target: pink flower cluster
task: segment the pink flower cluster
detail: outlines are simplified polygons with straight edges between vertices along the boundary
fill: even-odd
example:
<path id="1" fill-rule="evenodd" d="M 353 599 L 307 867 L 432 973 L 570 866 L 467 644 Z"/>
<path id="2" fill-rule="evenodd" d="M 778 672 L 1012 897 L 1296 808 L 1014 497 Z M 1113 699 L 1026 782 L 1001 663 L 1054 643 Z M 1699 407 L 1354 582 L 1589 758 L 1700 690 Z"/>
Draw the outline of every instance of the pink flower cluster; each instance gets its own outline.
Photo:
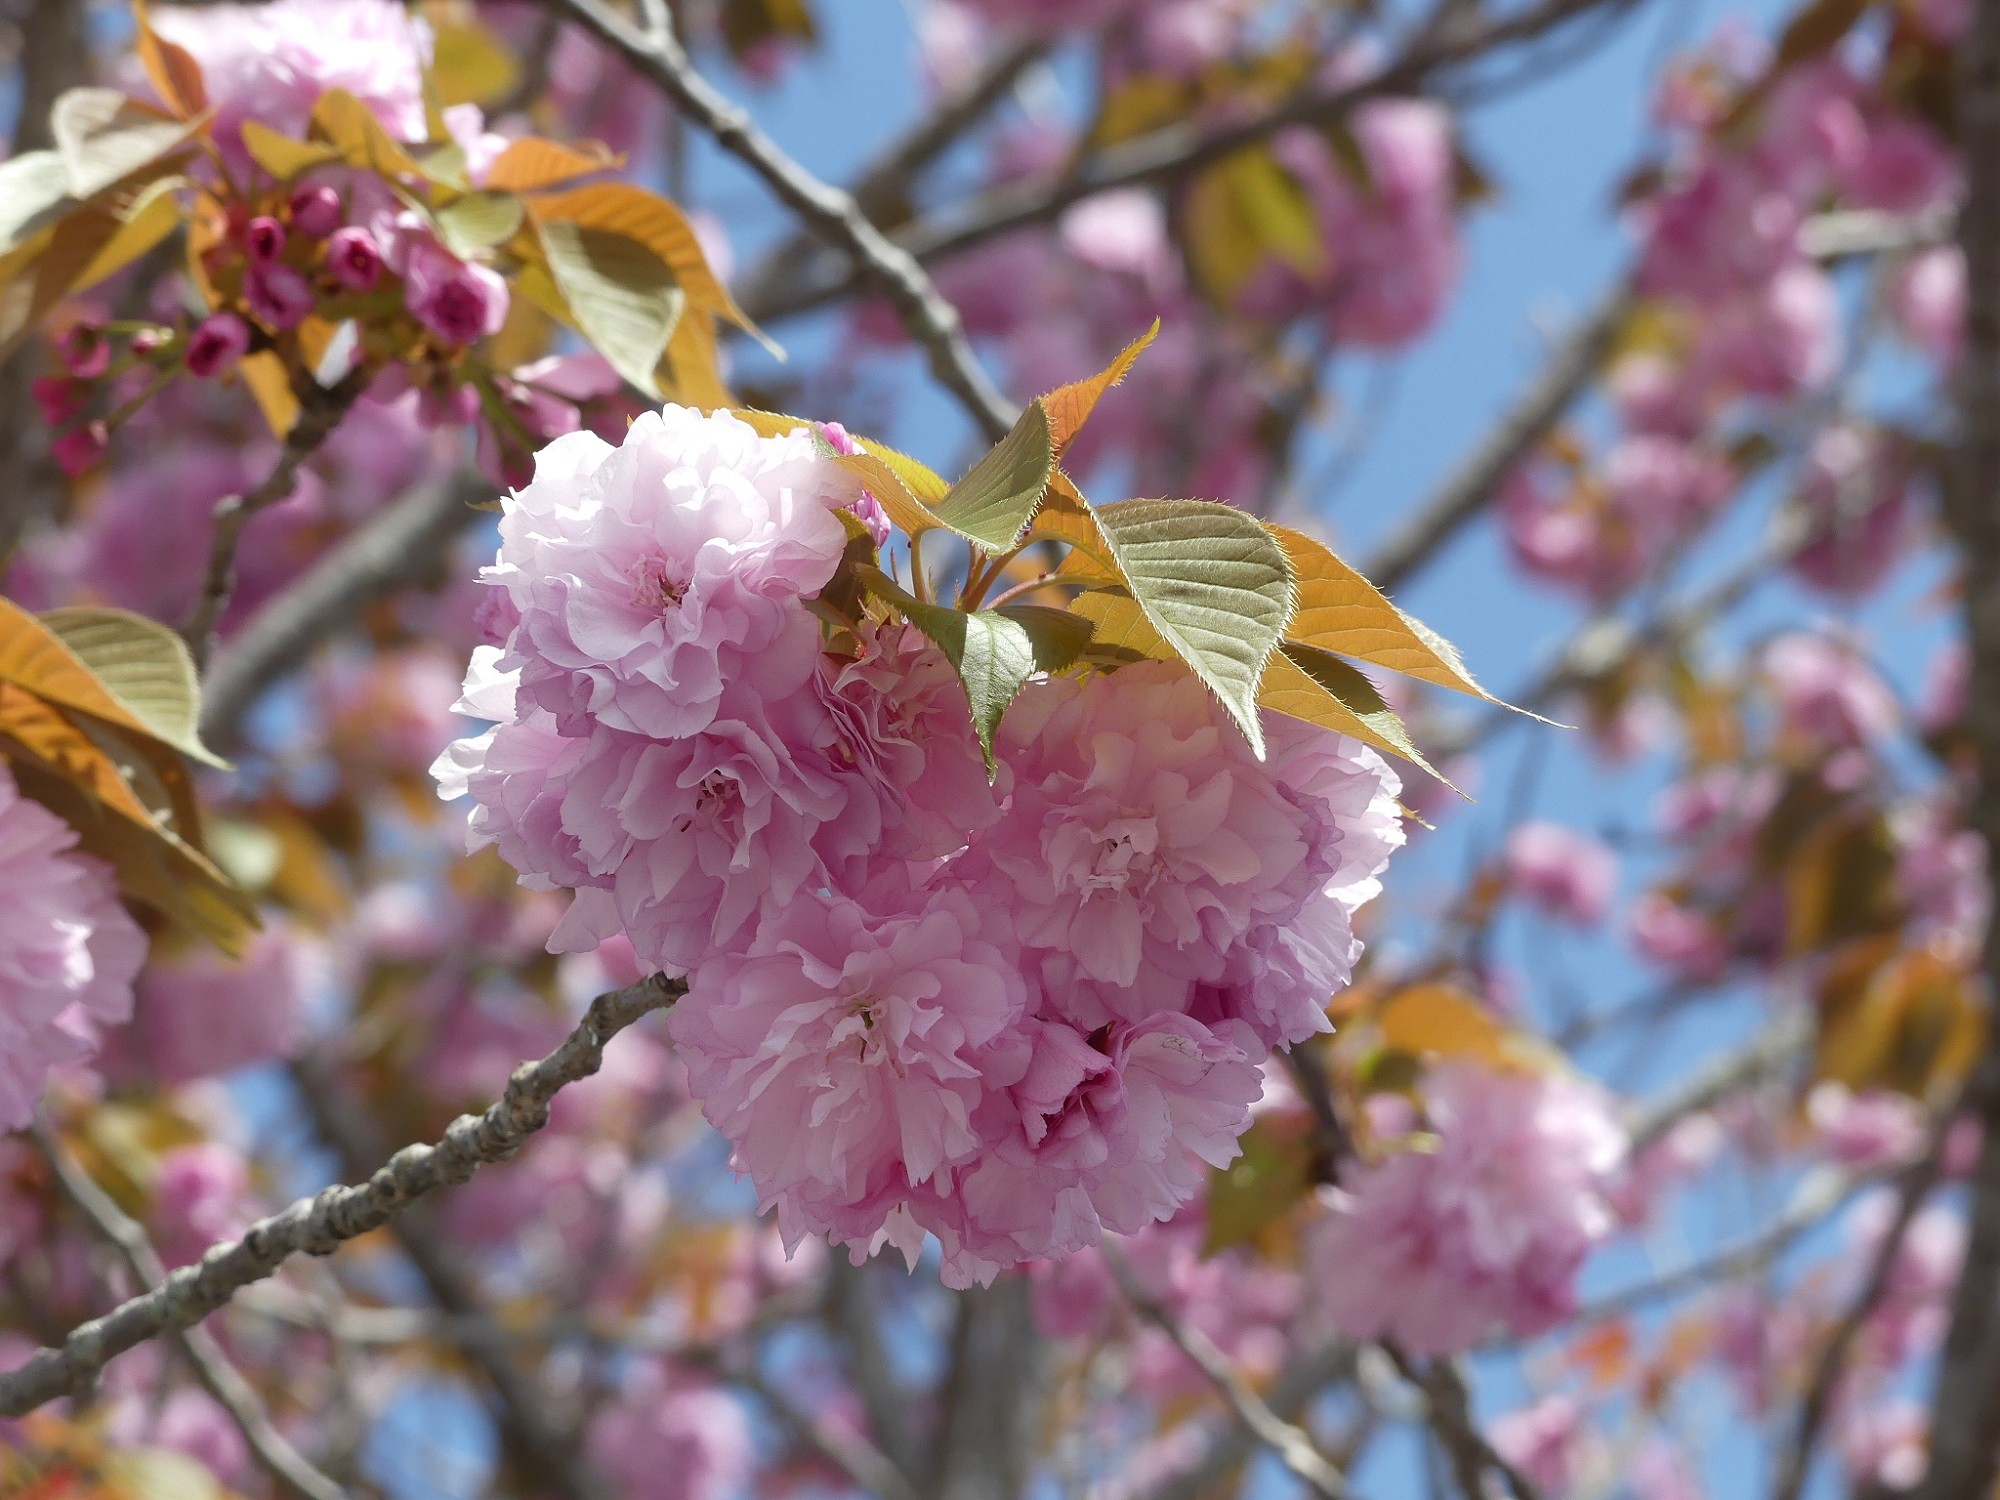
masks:
<path id="1" fill-rule="evenodd" d="M 120 902 L 112 871 L 100 861 L 76 851 L 77 835 L 64 821 L 21 794 L 4 761 L 0 761 L 0 1128 L 15 1129 L 29 1123 L 52 1068 L 93 1054 L 103 1027 L 124 1021 L 132 1011 L 132 983 L 146 955 L 146 937 Z"/>
<path id="2" fill-rule="evenodd" d="M 891 1242 L 913 1257 L 933 1234 L 957 1286 L 1169 1217 L 1236 1148 L 1269 1050 L 1328 1028 L 1323 1009 L 1359 954 L 1350 919 L 1401 838 L 1393 775 L 1370 750 L 1293 721 L 1272 718 L 1262 764 L 1193 676 L 1162 663 L 1031 683 L 1003 722 L 990 784 L 955 671 L 918 633 L 891 620 L 827 633 L 809 605 L 839 565 L 859 487 L 802 434 L 764 439 L 733 417 L 672 408 L 640 417 L 620 447 L 577 433 L 544 449 L 533 482 L 507 501 L 492 584 L 503 593 L 506 641 L 476 654 L 463 707 L 497 726 L 440 758 L 440 781 L 476 802 L 471 824 L 536 888 L 576 892 L 553 944 L 583 950 L 622 930 L 643 963 L 689 977 L 669 1025 L 708 1118 L 727 1136 L 789 1244 L 819 1232 L 861 1254 Z"/>
<path id="3" fill-rule="evenodd" d="M 1392 1337 L 1414 1353 L 1458 1354 L 1502 1328 L 1523 1337 L 1550 1328 L 1574 1311 L 1576 1274 L 1592 1247 L 1615 1226 L 1606 1192 L 1625 1154 L 1626 1135 L 1596 1087 L 1568 1075 L 1495 1069 L 1466 1061 L 1446 1061 L 1430 1071 L 1423 1085 L 1424 1126 L 1435 1138 L 1429 1149 L 1397 1149 L 1343 1177 L 1313 1252 L 1329 1314 L 1340 1331 L 1356 1338 Z"/>

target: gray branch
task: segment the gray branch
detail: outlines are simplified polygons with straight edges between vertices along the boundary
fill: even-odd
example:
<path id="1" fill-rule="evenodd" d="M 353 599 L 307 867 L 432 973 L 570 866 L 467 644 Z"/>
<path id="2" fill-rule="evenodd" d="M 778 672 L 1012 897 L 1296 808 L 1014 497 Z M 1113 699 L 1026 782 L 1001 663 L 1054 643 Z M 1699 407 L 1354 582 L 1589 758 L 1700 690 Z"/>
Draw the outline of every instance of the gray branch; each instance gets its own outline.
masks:
<path id="1" fill-rule="evenodd" d="M 1126 1298 L 1141 1315 L 1161 1329 L 1222 1395 L 1241 1427 L 1274 1453 L 1287 1470 L 1323 1500 L 1349 1500 L 1350 1492 L 1344 1478 L 1319 1451 L 1303 1428 L 1282 1418 L 1236 1373 L 1220 1350 L 1199 1330 L 1188 1326 L 1144 1290 L 1122 1252 L 1108 1241 L 1100 1250 Z"/>
<path id="2" fill-rule="evenodd" d="M 1988 880 L 2000 890 L 2000 0 L 1979 0 L 1970 35 L 1958 51 L 1955 103 L 1959 141 L 1967 171 L 1967 195 L 1957 224 L 1968 287 L 1966 347 L 1957 372 L 1960 436 L 1946 510 L 1960 549 L 1963 610 L 1972 669 L 1966 723 L 1976 753 L 1978 780 L 1966 821 L 1986 844 Z M 1917 1500 L 1981 1500 L 1992 1491 L 2000 1449 L 2000 1028 L 1990 1028 L 1986 1053 L 1973 1072 L 1969 1102 L 1984 1126 L 1984 1141 L 1969 1191 L 1968 1244 L 1931 1399 L 1929 1472 L 1916 1491 Z M 1984 937 L 1982 961 L 1989 992 L 2000 977 L 2000 909 L 1995 909 Z"/>
<path id="3" fill-rule="evenodd" d="M 916 257 L 879 230 L 851 195 L 812 176 L 759 129 L 749 115 L 699 74 L 675 33 L 664 5 L 656 7 L 644 29 L 601 0 L 542 0 L 600 37 L 728 152 L 749 166 L 814 233 L 843 250 L 865 277 L 883 292 L 916 341 L 926 350 L 934 376 L 955 395 L 991 441 L 1005 435 L 1019 414 L 980 366 L 967 340 L 957 309 L 940 294 Z"/>
<path id="4" fill-rule="evenodd" d="M 350 626 L 360 611 L 427 572 L 454 538 L 481 518 L 473 504 L 492 498 L 492 483 L 468 474 L 417 489 L 349 535 L 255 615 L 217 657 L 203 684 L 202 735 L 209 744 L 225 749 L 237 740 L 247 711 L 272 683 L 296 667 L 332 635 Z"/>
<path id="5" fill-rule="evenodd" d="M 209 1331 L 197 1327 L 182 1329 L 175 1338 L 206 1392 L 229 1413 L 257 1461 L 288 1491 L 307 1500 L 348 1500 L 348 1491 L 309 1462 L 275 1426 L 259 1398 Z M 168 1274 L 143 1227 L 125 1213 L 63 1150 L 52 1132 L 37 1125 L 33 1133 L 54 1172 L 59 1188 L 121 1255 L 134 1276 L 149 1290 L 158 1289 Z"/>
<path id="6" fill-rule="evenodd" d="M 291 497 L 301 469 L 318 451 L 362 393 L 365 372 L 359 370 L 329 390 L 308 384 L 297 420 L 282 442 L 280 455 L 269 474 L 250 490 L 223 498 L 213 509 L 210 554 L 200 591 L 181 629 L 198 667 L 206 664 L 217 622 L 227 606 L 235 585 L 235 558 L 241 535 L 250 520 L 263 509 Z"/>
<path id="7" fill-rule="evenodd" d="M 83 1387 L 115 1356 L 151 1338 L 193 1327 L 244 1287 L 271 1276 L 294 1254 L 330 1255 L 343 1244 L 389 1222 L 400 1210 L 428 1193 L 469 1179 L 482 1165 L 507 1158 L 547 1122 L 551 1100 L 564 1087 L 598 1071 L 609 1038 L 684 994 L 684 984 L 655 976 L 632 987 L 598 997 L 566 1040 L 545 1059 L 517 1067 L 501 1099 L 479 1116 L 460 1116 L 436 1145 L 414 1145 L 401 1150 L 363 1185 L 331 1187 L 255 1224 L 240 1239 L 212 1247 L 198 1264 L 174 1271 L 158 1287 L 73 1330 L 61 1346 L 43 1349 L 0 1379 L 0 1416 L 16 1417 Z"/>
<path id="8" fill-rule="evenodd" d="M 1443 0 L 1406 46 L 1376 71 L 1349 85 L 1305 91 L 1267 110 L 1219 127 L 1195 120 L 1164 127 L 1102 151 L 1053 181 L 1045 177 L 995 185 L 965 204 L 899 231 L 894 245 L 925 264 L 1009 232 L 1052 220 L 1073 204 L 1110 189 L 1179 179 L 1293 126 L 1324 126 L 1372 98 L 1420 92 L 1441 82 L 1440 74 L 1506 47 L 1538 39 L 1593 11 L 1615 12 L 1631 8 L 1637 0 L 1546 0 L 1504 16 L 1486 17 L 1451 0 Z M 773 319 L 811 310 L 855 290 L 850 276 L 840 268 L 799 280 L 769 300 L 746 308 L 754 318 Z M 600 0 L 565 0 L 574 8 L 601 9 Z"/>
<path id="9" fill-rule="evenodd" d="M 1403 582 L 1488 505 L 1507 476 L 1564 415 L 1601 367 L 1629 305 L 1629 288 L 1621 283 L 1563 339 L 1539 374 L 1444 484 L 1379 547 L 1361 570 L 1379 588 L 1389 591 Z"/>

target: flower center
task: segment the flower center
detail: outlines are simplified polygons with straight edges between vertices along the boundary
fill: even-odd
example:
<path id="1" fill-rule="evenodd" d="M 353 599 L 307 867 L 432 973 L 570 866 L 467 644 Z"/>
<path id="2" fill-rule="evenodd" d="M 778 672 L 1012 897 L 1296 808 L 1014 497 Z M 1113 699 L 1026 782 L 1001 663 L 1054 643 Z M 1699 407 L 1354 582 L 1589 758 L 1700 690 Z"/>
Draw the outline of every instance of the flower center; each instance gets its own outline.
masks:
<path id="1" fill-rule="evenodd" d="M 689 582 L 663 558 L 651 557 L 638 563 L 633 570 L 633 603 L 640 608 L 663 613 L 679 608 L 689 590 Z"/>

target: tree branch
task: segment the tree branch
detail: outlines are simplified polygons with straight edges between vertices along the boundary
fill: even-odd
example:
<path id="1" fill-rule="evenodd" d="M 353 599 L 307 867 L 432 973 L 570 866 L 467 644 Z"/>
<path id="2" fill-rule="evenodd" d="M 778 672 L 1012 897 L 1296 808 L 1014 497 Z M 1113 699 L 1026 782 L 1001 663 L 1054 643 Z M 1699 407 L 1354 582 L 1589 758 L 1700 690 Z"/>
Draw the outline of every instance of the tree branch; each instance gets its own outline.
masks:
<path id="1" fill-rule="evenodd" d="M 300 469 L 319 449 L 359 397 L 364 385 L 364 372 L 356 371 L 330 390 L 308 383 L 299 417 L 283 441 L 279 458 L 266 478 L 246 493 L 224 497 L 213 509 L 210 555 L 202 587 L 181 629 L 198 667 L 205 665 L 213 643 L 214 629 L 234 590 L 236 552 L 243 529 L 258 512 L 292 495 Z"/>
<path id="2" fill-rule="evenodd" d="M 1957 231 L 1966 266 L 1967 309 L 1966 347 L 1958 368 L 1959 443 L 1946 512 L 1961 551 L 1963 607 L 1971 670 L 1966 725 L 1976 751 L 1978 784 L 1968 809 L 1968 826 L 1984 840 L 1989 884 L 2000 890 L 2000 4 L 1985 0 L 1975 7 L 1971 33 L 1959 49 L 1955 110 L 1968 183 Z M 1971 1083 L 1969 1102 L 1984 1126 L 1984 1141 L 1970 1190 L 1968 1245 L 1952 1305 L 1948 1336 L 1937 1364 L 1931 1408 L 1929 1466 L 1917 1500 L 1980 1500 L 1993 1489 L 2000 1438 L 2000 1028 L 1993 1028 Z M 1982 958 L 1989 993 L 2000 979 L 2000 908 L 1989 918 Z"/>
<path id="3" fill-rule="evenodd" d="M 928 115 L 863 170 L 850 192 L 859 208 L 873 221 L 881 224 L 897 213 L 914 179 L 1013 89 L 1026 71 L 1050 52 L 1049 39 L 1028 35 L 1000 51 L 962 90 L 940 101 Z M 747 309 L 779 297 L 808 270 L 818 247 L 812 235 L 796 234 L 771 251 L 739 279 L 734 295 Z"/>
<path id="4" fill-rule="evenodd" d="M 1342 1340 L 1301 1354 L 1288 1363 L 1272 1384 L 1266 1404 L 1281 1420 L 1292 1421 L 1311 1399 L 1335 1380 L 1353 1373 L 1354 1348 Z M 1233 1417 L 1194 1466 L 1162 1483 L 1149 1500 L 1200 1500 L 1217 1493 L 1225 1478 L 1244 1462 L 1258 1441 L 1255 1436 Z"/>
<path id="5" fill-rule="evenodd" d="M 1160 1328 L 1221 1394 L 1242 1427 L 1275 1454 L 1289 1472 L 1324 1500 L 1347 1500 L 1350 1494 L 1345 1479 L 1321 1453 L 1303 1429 L 1279 1417 L 1230 1365 L 1222 1353 L 1200 1330 L 1187 1326 L 1143 1289 L 1122 1251 L 1107 1241 L 1099 1249 L 1126 1298 L 1140 1314 Z"/>
<path id="6" fill-rule="evenodd" d="M 565 1500 L 590 1500 L 605 1493 L 583 1463 L 575 1437 L 552 1416 L 537 1383 L 514 1360 L 514 1345 L 486 1308 L 474 1281 L 461 1268 L 426 1204 L 413 1203 L 389 1220 L 389 1228 L 436 1303 L 453 1325 L 453 1342 L 485 1378 L 499 1402 L 501 1441 L 522 1470 Z M 333 1070 L 310 1052 L 293 1063 L 290 1072 L 319 1134 L 336 1152 L 344 1177 L 362 1179 L 376 1171 L 385 1155 L 371 1124 L 343 1091 Z"/>
<path id="7" fill-rule="evenodd" d="M 476 476 L 466 475 L 418 488 L 350 534 L 248 621 L 215 660 L 203 683 L 202 736 L 207 743 L 226 750 L 240 737 L 243 716 L 269 686 L 298 665 L 336 631 L 351 624 L 361 610 L 425 573 L 454 538 L 483 518 L 475 503 L 492 498 L 492 483 Z"/>
<path id="8" fill-rule="evenodd" d="M 1515 1500 L 1540 1500 L 1531 1482 L 1493 1447 L 1471 1418 L 1469 1397 L 1462 1374 L 1450 1360 L 1434 1360 L 1423 1370 L 1398 1346 L 1387 1340 L 1381 1345 L 1405 1378 L 1425 1393 L 1431 1425 L 1450 1458 L 1465 1500 L 1483 1500 L 1485 1473 L 1498 1473 Z"/>
<path id="9" fill-rule="evenodd" d="M 1941 1175 L 1943 1149 L 1957 1109 L 1945 1108 L 1935 1121 L 1924 1156 L 1902 1172 L 1896 1213 L 1880 1244 L 1861 1288 L 1829 1336 L 1800 1409 L 1795 1435 L 1774 1490 L 1775 1500 L 1799 1500 L 1810 1471 L 1813 1452 L 1856 1338 L 1886 1291 L 1909 1228 Z"/>
<path id="10" fill-rule="evenodd" d="M 957 310 L 941 295 L 916 258 L 881 232 L 850 195 L 815 178 L 764 134 L 747 114 L 696 71 L 662 7 L 644 30 L 600 0 L 542 0 L 599 36 L 727 151 L 749 166 L 816 235 L 841 248 L 865 277 L 883 292 L 918 344 L 926 350 L 934 376 L 953 393 L 991 441 L 1009 431 L 1018 413 L 980 366 L 965 335 Z"/>
<path id="11" fill-rule="evenodd" d="M 1621 282 L 1558 345 L 1539 374 L 1455 471 L 1371 556 L 1361 570 L 1379 588 L 1388 591 L 1405 581 L 1439 549 L 1488 505 L 1510 472 L 1558 422 L 1601 367 L 1629 304 L 1629 287 Z"/>
<path id="12" fill-rule="evenodd" d="M 1399 53 L 1370 75 L 1346 86 L 1310 90 L 1261 113 L 1221 126 L 1191 120 L 1159 129 L 1107 149 L 1055 179 L 1033 178 L 994 186 L 960 207 L 897 232 L 895 245 L 925 264 L 1011 231 L 1051 220 L 1073 204 L 1109 189 L 1177 179 L 1293 126 L 1319 126 L 1339 119 L 1359 104 L 1383 95 L 1417 93 L 1440 82 L 1435 75 L 1503 47 L 1534 40 L 1591 11 L 1628 9 L 1640 0 L 1545 0 L 1509 15 L 1486 18 L 1450 0 L 1443 0 Z M 808 311 L 855 290 L 851 276 L 837 272 L 799 280 L 767 301 L 746 308 L 752 316 L 767 321 Z M 599 0 L 566 0 L 573 6 L 599 7 Z"/>
<path id="13" fill-rule="evenodd" d="M 255 1458 L 287 1491 L 308 1500 L 348 1500 L 348 1491 L 305 1459 L 273 1423 L 254 1390 L 232 1364 L 213 1335 L 200 1327 L 178 1331 L 176 1341 L 206 1392 L 231 1416 Z M 157 1289 L 168 1274 L 143 1227 L 128 1216 L 65 1152 L 52 1132 L 37 1124 L 32 1135 L 49 1162 L 61 1191 L 119 1252 L 138 1282 L 150 1290 Z"/>
<path id="14" fill-rule="evenodd" d="M 388 1222 L 409 1203 L 434 1190 L 468 1180 L 480 1166 L 509 1156 L 547 1122 L 550 1102 L 562 1088 L 599 1070 L 606 1041 L 647 1014 L 671 1004 L 685 991 L 684 983 L 655 976 L 627 989 L 599 996 L 564 1042 L 545 1059 L 517 1067 L 501 1099 L 479 1116 L 460 1116 L 436 1145 L 415 1145 L 398 1152 L 363 1185 L 331 1187 L 253 1225 L 242 1238 L 212 1247 L 198 1264 L 173 1271 L 160 1286 L 73 1330 L 61 1346 L 42 1350 L 0 1379 L 0 1416 L 15 1417 L 88 1384 L 110 1359 L 150 1338 L 194 1326 L 243 1287 L 271 1276 L 295 1253 L 328 1255 L 345 1243 Z"/>

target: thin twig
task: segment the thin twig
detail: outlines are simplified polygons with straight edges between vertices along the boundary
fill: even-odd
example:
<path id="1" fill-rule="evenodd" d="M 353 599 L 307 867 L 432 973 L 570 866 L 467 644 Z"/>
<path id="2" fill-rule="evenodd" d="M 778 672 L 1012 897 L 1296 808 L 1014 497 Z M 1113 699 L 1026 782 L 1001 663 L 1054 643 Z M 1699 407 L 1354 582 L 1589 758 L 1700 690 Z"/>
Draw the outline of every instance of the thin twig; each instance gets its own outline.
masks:
<path id="1" fill-rule="evenodd" d="M 256 1460 L 287 1490 L 308 1500 L 347 1500 L 348 1491 L 305 1459 L 276 1427 L 253 1389 L 236 1369 L 212 1334 L 201 1328 L 184 1328 L 175 1337 L 204 1389 L 231 1416 Z M 59 1188 L 121 1255 L 133 1275 L 149 1290 L 158 1288 L 167 1277 L 166 1269 L 142 1226 L 127 1215 L 66 1153 L 52 1132 L 37 1123 L 32 1134 L 52 1167 Z"/>
<path id="2" fill-rule="evenodd" d="M 1266 1404 L 1280 1419 L 1289 1421 L 1332 1382 L 1353 1374 L 1355 1358 L 1353 1345 L 1338 1340 L 1297 1355 L 1273 1380 Z M 1162 1482 L 1146 1500 L 1200 1500 L 1221 1492 L 1222 1483 L 1250 1454 L 1258 1439 L 1233 1417 L 1192 1467 Z"/>
<path id="3" fill-rule="evenodd" d="M 225 750 L 237 740 L 244 716 L 264 691 L 342 629 L 350 627 L 367 606 L 428 572 L 452 540 L 483 517 L 473 504 L 492 497 L 491 482 L 468 475 L 423 486 L 395 503 L 341 541 L 247 621 L 216 658 L 203 683 L 202 736 L 207 743 Z"/>
<path id="4" fill-rule="evenodd" d="M 1721 1283 L 1758 1274 L 1776 1261 L 1799 1239 L 1839 1211 L 1860 1190 L 1877 1180 L 1877 1175 L 1855 1176 L 1832 1171 L 1807 1177 L 1787 1209 L 1754 1237 L 1649 1281 L 1607 1295 L 1582 1307 L 1564 1326 L 1594 1323 Z M 1490 1348 L 1512 1348 L 1525 1341 L 1510 1337 L 1494 1341 Z"/>
<path id="5" fill-rule="evenodd" d="M 1321 126 L 1339 120 L 1365 101 L 1384 96 L 1417 93 L 1441 83 L 1437 75 L 1500 48 L 1537 39 L 1592 11 L 1630 9 L 1638 0 L 1548 0 L 1504 15 L 1485 17 L 1450 0 L 1442 0 L 1404 48 L 1375 71 L 1350 84 L 1307 90 L 1264 111 L 1220 125 L 1186 120 L 1105 149 L 1056 179 L 1040 177 L 994 185 L 966 204 L 899 230 L 894 244 L 925 264 L 1009 232 L 1053 220 L 1071 205 L 1108 189 L 1177 180 L 1293 126 Z M 765 302 L 747 308 L 752 316 L 766 320 L 806 312 L 853 291 L 852 279 L 838 272 L 799 278 Z M 571 5 L 601 9 L 600 0 L 564 0 Z"/>
<path id="6" fill-rule="evenodd" d="M 242 532 L 252 518 L 266 508 L 292 496 L 301 467 L 314 456 L 358 398 L 365 384 L 365 372 L 358 370 L 330 389 L 308 388 L 297 420 L 285 437 L 276 463 L 264 479 L 249 491 L 224 497 L 213 509 L 210 554 L 201 590 L 181 629 L 197 666 L 205 666 L 212 645 L 215 628 L 234 590 L 236 553 Z"/>
<path id="7" fill-rule="evenodd" d="M 550 1412 L 538 1384 L 515 1363 L 516 1346 L 485 1305 L 474 1280 L 463 1271 L 426 1204 L 413 1203 L 389 1220 L 388 1226 L 430 1294 L 453 1326 L 456 1346 L 483 1375 L 499 1401 L 501 1438 L 513 1460 L 547 1489 L 570 1500 L 586 1500 L 604 1493 L 580 1456 L 577 1440 Z M 338 1077 L 322 1056 L 310 1051 L 292 1064 L 290 1074 L 321 1137 L 334 1148 L 344 1176 L 360 1180 L 375 1171 L 387 1153 L 376 1139 L 372 1123 L 342 1089 Z"/>
<path id="8" fill-rule="evenodd" d="M 173 1271 L 159 1287 L 72 1331 L 61 1346 L 43 1349 L 0 1379 L 0 1416 L 16 1417 L 85 1386 L 114 1356 L 160 1334 L 191 1327 L 226 1303 L 237 1290 L 271 1276 L 294 1254 L 330 1255 L 343 1244 L 386 1223 L 406 1205 L 432 1191 L 468 1180 L 480 1166 L 508 1157 L 547 1122 L 551 1100 L 564 1087 L 598 1071 L 608 1039 L 645 1016 L 672 1003 L 685 991 L 683 983 L 655 976 L 629 988 L 599 996 L 564 1042 L 545 1059 L 517 1067 L 501 1099 L 479 1116 L 460 1116 L 436 1144 L 407 1146 L 362 1185 L 332 1187 L 252 1226 L 240 1239 L 212 1247 L 198 1264 Z"/>
<path id="9" fill-rule="evenodd" d="M 895 1463 L 858 1433 L 837 1430 L 816 1419 L 754 1370 L 716 1366 L 718 1375 L 756 1396 L 792 1432 L 853 1482 L 860 1490 L 881 1500 L 918 1500 L 917 1493 Z"/>
<path id="10" fill-rule="evenodd" d="M 1381 1346 L 1405 1378 L 1425 1393 L 1431 1426 L 1451 1460 L 1465 1500 L 1483 1500 L 1485 1473 L 1499 1474 L 1515 1500 L 1541 1500 L 1534 1485 L 1490 1443 L 1472 1420 L 1468 1394 L 1462 1374 L 1451 1361 L 1438 1358 L 1422 1369 L 1395 1343 L 1386 1341 Z"/>
<path id="11" fill-rule="evenodd" d="M 1362 571 L 1378 587 L 1389 591 L 1405 581 L 1492 500 L 1511 471 L 1558 422 L 1601 367 L 1630 303 L 1629 287 L 1621 281 L 1558 345 L 1541 371 L 1457 469 L 1369 558 Z"/>
<path id="12" fill-rule="evenodd" d="M 1185 1324 L 1145 1291 L 1122 1252 L 1107 1241 L 1100 1250 L 1126 1298 L 1141 1315 L 1161 1329 L 1222 1395 L 1240 1424 L 1278 1457 L 1288 1471 L 1324 1500 L 1346 1500 L 1350 1493 L 1344 1478 L 1318 1450 L 1304 1429 L 1282 1418 L 1236 1373 L 1220 1350 L 1199 1330 Z"/>
<path id="13" fill-rule="evenodd" d="M 1774 1492 L 1775 1500 L 1799 1500 L 1809 1473 L 1813 1453 L 1854 1342 L 1886 1291 L 1909 1228 L 1941 1175 L 1944 1146 L 1957 1109 L 1947 1108 L 1939 1112 L 1924 1154 L 1901 1173 L 1896 1212 L 1878 1248 L 1861 1287 L 1828 1338 L 1801 1406 L 1797 1428 Z"/>
<path id="14" fill-rule="evenodd" d="M 1681 1120 L 1710 1108 L 1739 1090 L 1779 1074 L 1803 1053 L 1813 1039 L 1812 1018 L 1802 1007 L 1782 1012 L 1768 1027 L 1745 1044 L 1698 1071 L 1661 1096 L 1634 1110 L 1628 1117 L 1629 1149 L 1634 1156 L 1661 1139 Z"/>
<path id="15" fill-rule="evenodd" d="M 955 307 L 941 295 L 916 258 L 880 231 L 850 194 L 816 179 L 758 128 L 750 116 L 696 71 L 662 7 L 643 30 L 601 0 L 542 0 L 595 33 L 666 94 L 688 118 L 710 134 L 723 149 L 748 165 L 813 232 L 842 249 L 870 282 L 880 288 L 916 341 L 925 349 L 937 380 L 955 395 L 991 441 L 1005 435 L 1019 414 L 977 362 Z"/>
<path id="16" fill-rule="evenodd" d="M 901 207 L 914 179 L 992 109 L 1050 49 L 1049 38 L 1029 35 L 1000 50 L 964 88 L 940 100 L 933 110 L 861 172 L 850 192 L 861 210 L 880 225 Z M 801 276 L 818 247 L 812 235 L 796 234 L 765 255 L 738 280 L 735 290 L 739 303 L 748 309 L 768 301 Z"/>

